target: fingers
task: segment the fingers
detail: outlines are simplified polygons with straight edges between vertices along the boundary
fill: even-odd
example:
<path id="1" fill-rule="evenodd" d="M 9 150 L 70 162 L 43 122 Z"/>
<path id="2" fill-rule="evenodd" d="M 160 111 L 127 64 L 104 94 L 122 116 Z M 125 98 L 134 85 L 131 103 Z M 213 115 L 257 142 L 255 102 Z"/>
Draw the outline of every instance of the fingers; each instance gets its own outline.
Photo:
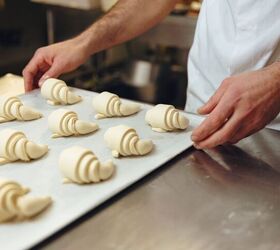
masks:
<path id="1" fill-rule="evenodd" d="M 232 115 L 233 111 L 233 108 L 231 104 L 227 102 L 223 101 L 221 101 L 211 113 L 202 123 L 201 125 L 194 130 L 191 137 L 194 142 L 197 143 L 205 139 L 218 130 L 224 125 L 228 118 Z"/>
<path id="2" fill-rule="evenodd" d="M 225 144 L 227 142 L 237 133 L 240 127 L 239 123 L 240 125 L 241 118 L 239 114 L 235 113 L 220 129 L 202 141 L 201 141 L 195 143 L 195 147 L 199 149 L 204 148 L 213 148 L 219 145 Z"/>
<path id="3" fill-rule="evenodd" d="M 251 135 L 255 133 L 264 127 L 259 124 L 255 122 L 247 122 L 251 120 L 250 119 L 247 114 L 247 113 L 242 110 L 235 110 L 231 117 L 215 131 L 213 132 L 214 128 L 213 124 L 208 120 L 213 113 L 217 110 L 220 105 L 220 103 L 217 107 L 209 116 L 193 133 L 192 138 L 194 142 L 194 146 L 199 149 L 211 148 L 227 143 L 235 144 L 242 139 Z M 220 119 L 220 125 L 222 120 L 219 118 L 215 118 L 217 122 Z M 203 137 L 205 137 L 201 140 L 198 140 Z M 218 127 L 219 122 L 216 126 Z M 246 118 L 246 122 L 244 122 Z M 218 111 L 221 112 L 222 110 Z"/>
<path id="4" fill-rule="evenodd" d="M 33 88 L 33 78 L 31 74 L 31 73 L 28 72 L 24 70 L 22 73 L 22 74 L 24 78 L 24 84 L 25 92 L 28 92 L 32 90 Z"/>
<path id="5" fill-rule="evenodd" d="M 49 69 L 43 74 L 39 80 L 38 84 L 39 86 L 40 87 L 41 87 L 44 81 L 49 78 L 56 78 L 63 73 L 63 67 L 61 65 L 63 64 L 59 64 L 59 63 L 55 61 Z"/>
<path id="6" fill-rule="evenodd" d="M 47 70 L 49 66 L 44 60 L 43 57 L 39 56 L 35 54 L 28 64 L 27 64 L 22 73 L 24 78 L 25 91 L 27 92 L 32 90 L 37 87 L 36 84 L 37 86 L 36 78 L 42 77 L 40 76 L 44 73 L 41 73 Z"/>
<path id="7" fill-rule="evenodd" d="M 22 73 L 24 78 L 24 83 L 25 91 L 27 92 L 31 91 L 34 87 L 33 88 L 34 76 L 37 74 L 38 70 L 37 65 L 31 60 L 27 66 L 24 69 Z"/>
<path id="8" fill-rule="evenodd" d="M 244 127 L 245 126 L 241 126 L 237 134 L 236 132 L 229 141 L 230 144 L 234 144 L 238 143 L 241 139 L 245 137 L 248 132 L 245 132 Z"/>
<path id="9" fill-rule="evenodd" d="M 25 90 L 26 92 L 30 91 L 39 86 L 41 87 L 42 83 L 48 78 L 52 78 L 50 77 L 56 78 L 61 74 L 63 73 L 63 63 L 59 63 L 58 60 L 54 60 L 51 64 L 47 63 L 42 56 L 34 54 L 36 55 L 32 58 L 23 71 L 23 74 L 25 86 Z"/>
<path id="10" fill-rule="evenodd" d="M 218 103 L 221 99 L 225 92 L 229 84 L 229 80 L 227 79 L 225 79 L 222 83 L 221 85 L 214 94 L 208 101 L 208 102 L 197 110 L 198 113 L 202 115 L 204 115 L 208 114 L 216 107 Z"/>
<path id="11" fill-rule="evenodd" d="M 263 128 L 258 128 L 252 129 L 247 126 L 242 126 L 238 132 L 239 133 L 237 133 L 228 141 L 232 144 L 235 144 L 239 142 L 241 140 L 257 132 L 261 129 Z"/>

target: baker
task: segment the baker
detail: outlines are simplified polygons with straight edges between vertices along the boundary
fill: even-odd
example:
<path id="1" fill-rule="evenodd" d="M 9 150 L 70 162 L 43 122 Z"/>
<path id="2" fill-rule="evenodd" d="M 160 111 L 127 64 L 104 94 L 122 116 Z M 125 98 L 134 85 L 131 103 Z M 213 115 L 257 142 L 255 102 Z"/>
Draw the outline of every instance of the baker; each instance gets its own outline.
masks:
<path id="1" fill-rule="evenodd" d="M 260 130 L 277 117 L 280 111 L 280 14 L 280 0 L 272 0 L 268 2 L 260 0 L 204 0 L 197 24 L 194 41 L 189 55 L 188 66 L 188 88 L 186 110 L 190 112 L 197 112 L 207 117 L 192 133 L 192 139 L 197 148 L 210 148 L 227 143 L 234 143 Z M 63 73 L 70 72 L 86 61 L 93 54 L 133 38 L 148 30 L 163 19 L 174 7 L 176 0 L 120 0 L 107 14 L 79 35 L 71 39 L 38 49 L 23 71 L 26 92 L 41 85 L 44 80 L 50 77 L 57 77 Z"/>

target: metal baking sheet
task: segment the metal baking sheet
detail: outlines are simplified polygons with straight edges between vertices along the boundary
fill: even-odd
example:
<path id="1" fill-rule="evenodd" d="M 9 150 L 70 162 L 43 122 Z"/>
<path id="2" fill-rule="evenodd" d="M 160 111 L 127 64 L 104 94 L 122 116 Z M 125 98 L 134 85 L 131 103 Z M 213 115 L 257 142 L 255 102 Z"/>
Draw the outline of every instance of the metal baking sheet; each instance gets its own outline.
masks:
<path id="1" fill-rule="evenodd" d="M 99 120 L 94 119 L 94 112 L 91 103 L 93 97 L 97 93 L 77 89 L 73 90 L 83 97 L 83 101 L 75 105 L 65 107 L 77 112 L 80 119 L 95 121 L 99 124 L 100 128 L 97 132 L 86 136 L 51 139 L 51 133 L 47 127 L 47 118 L 50 113 L 61 106 L 49 106 L 41 96 L 40 92 L 36 90 L 20 97 L 25 104 L 36 108 L 42 112 L 44 116 L 42 119 L 28 122 L 20 122 L 16 121 L 0 124 L 0 129 L 8 128 L 12 128 L 23 131 L 30 140 L 49 145 L 50 150 L 47 155 L 40 159 L 29 163 L 17 162 L 5 165 L 0 167 L 0 177 L 15 180 L 26 186 L 31 188 L 33 194 L 44 195 L 50 195 L 53 199 L 53 205 L 43 213 L 32 220 L 29 220 L 18 223 L 6 223 L 0 225 L 0 248 L 5 250 L 30 248 L 53 234 L 124 189 L 162 165 L 192 145 L 190 137 L 191 125 L 186 131 L 171 133 L 161 133 L 153 132 L 144 120 L 145 112 L 152 106 L 145 104 L 142 105 L 142 109 L 138 114 L 124 118 L 114 118 Z M 148 138 L 152 139 L 155 145 L 153 152 L 148 155 L 141 157 L 133 157 L 113 159 L 117 169 L 113 178 L 108 181 L 97 184 L 84 185 L 68 184 L 62 184 L 62 177 L 58 168 L 58 159 L 60 152 L 64 149 L 74 145 L 80 145 L 89 148 L 94 151 L 98 158 L 102 161 L 112 159 L 111 152 L 105 145 L 103 141 L 103 135 L 107 128 L 120 124 L 126 124 L 135 128 L 141 138 Z"/>

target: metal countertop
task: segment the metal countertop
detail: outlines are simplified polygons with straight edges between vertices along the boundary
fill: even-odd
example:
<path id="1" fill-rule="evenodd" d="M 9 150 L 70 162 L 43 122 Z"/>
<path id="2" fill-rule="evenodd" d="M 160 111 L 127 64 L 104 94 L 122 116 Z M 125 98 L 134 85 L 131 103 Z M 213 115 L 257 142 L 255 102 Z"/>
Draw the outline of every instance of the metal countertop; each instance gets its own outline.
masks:
<path id="1" fill-rule="evenodd" d="M 65 249 L 70 250 L 97 249 L 108 250 L 106 249 L 122 250 L 127 249 L 140 250 L 172 249 L 205 250 L 220 249 L 233 250 L 246 249 L 263 250 L 280 249 L 280 132 L 266 129 L 250 137 L 245 139 L 235 146 L 220 146 L 214 150 L 200 151 L 191 148 L 148 176 L 55 235 L 35 248 L 50 250 Z"/>

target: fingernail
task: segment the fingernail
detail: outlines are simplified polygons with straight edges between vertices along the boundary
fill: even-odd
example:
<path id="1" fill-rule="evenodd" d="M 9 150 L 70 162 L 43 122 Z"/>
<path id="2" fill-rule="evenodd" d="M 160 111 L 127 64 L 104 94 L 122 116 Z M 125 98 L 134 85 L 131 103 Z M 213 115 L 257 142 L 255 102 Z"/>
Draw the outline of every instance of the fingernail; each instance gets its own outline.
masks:
<path id="1" fill-rule="evenodd" d="M 203 107 L 199 107 L 197 110 L 197 113 L 199 113 L 203 112 L 204 106 L 201 106 Z"/>
<path id="2" fill-rule="evenodd" d="M 198 137 L 194 135 L 191 135 L 191 140 L 193 141 L 197 141 L 198 139 Z"/>
<path id="3" fill-rule="evenodd" d="M 198 144 L 194 143 L 193 146 L 197 149 L 201 149 L 201 148 Z"/>
<path id="4" fill-rule="evenodd" d="M 51 78 L 47 75 L 43 75 L 45 76 L 42 76 L 38 83 L 39 86 L 41 87 L 43 83 L 46 79 Z"/>

